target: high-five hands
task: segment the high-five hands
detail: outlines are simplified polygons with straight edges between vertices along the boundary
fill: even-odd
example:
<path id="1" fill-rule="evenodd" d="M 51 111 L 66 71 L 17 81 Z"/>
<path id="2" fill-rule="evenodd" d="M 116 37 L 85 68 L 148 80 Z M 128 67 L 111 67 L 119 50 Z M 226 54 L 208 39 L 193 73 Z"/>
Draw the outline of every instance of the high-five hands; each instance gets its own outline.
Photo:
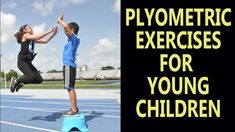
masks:
<path id="1" fill-rule="evenodd" d="M 54 29 L 52 30 L 54 35 L 56 35 L 58 31 L 58 27 L 57 26 L 52 28 Z"/>
<path id="2" fill-rule="evenodd" d="M 64 21 L 63 20 L 63 18 L 64 14 L 62 12 L 58 19 L 57 23 L 59 23 L 60 20 Z"/>

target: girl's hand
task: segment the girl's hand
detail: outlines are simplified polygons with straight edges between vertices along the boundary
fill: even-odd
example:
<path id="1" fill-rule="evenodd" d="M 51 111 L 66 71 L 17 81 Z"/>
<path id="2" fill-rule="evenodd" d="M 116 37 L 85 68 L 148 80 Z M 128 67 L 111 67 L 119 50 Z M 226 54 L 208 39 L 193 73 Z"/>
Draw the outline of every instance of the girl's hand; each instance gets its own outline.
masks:
<path id="1" fill-rule="evenodd" d="M 50 33 L 54 31 L 54 27 L 51 27 L 49 30 Z"/>
<path id="2" fill-rule="evenodd" d="M 58 31 L 58 27 L 55 27 L 54 30 L 53 35 L 56 35 Z"/>

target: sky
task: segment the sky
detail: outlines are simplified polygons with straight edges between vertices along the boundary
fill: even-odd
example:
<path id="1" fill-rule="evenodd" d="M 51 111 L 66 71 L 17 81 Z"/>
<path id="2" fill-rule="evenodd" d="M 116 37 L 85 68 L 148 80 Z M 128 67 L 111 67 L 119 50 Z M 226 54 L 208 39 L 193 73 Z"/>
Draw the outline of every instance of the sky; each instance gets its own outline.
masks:
<path id="1" fill-rule="evenodd" d="M 20 50 L 20 46 L 16 41 L 14 35 L 22 25 L 29 24 L 33 29 L 34 34 L 48 31 L 53 26 L 57 26 L 57 20 L 62 11 L 64 14 L 64 21 L 68 23 L 70 22 L 74 22 L 78 23 L 80 28 L 78 35 L 80 39 L 80 44 L 77 51 L 78 56 L 77 61 L 77 66 L 87 65 L 89 70 L 96 70 L 109 65 L 115 67 L 115 68 L 120 67 L 120 0 L 1 0 L 1 56 L 1 70 L 5 70 L 7 72 L 12 69 L 18 72 L 17 63 L 17 57 Z M 58 25 L 59 31 L 53 39 L 46 44 L 41 44 L 35 45 L 35 50 L 38 54 L 34 60 L 33 63 L 38 70 L 45 72 L 55 69 L 56 70 L 62 70 L 63 65 L 62 60 L 63 48 L 67 41 L 67 39 L 60 25 Z"/>

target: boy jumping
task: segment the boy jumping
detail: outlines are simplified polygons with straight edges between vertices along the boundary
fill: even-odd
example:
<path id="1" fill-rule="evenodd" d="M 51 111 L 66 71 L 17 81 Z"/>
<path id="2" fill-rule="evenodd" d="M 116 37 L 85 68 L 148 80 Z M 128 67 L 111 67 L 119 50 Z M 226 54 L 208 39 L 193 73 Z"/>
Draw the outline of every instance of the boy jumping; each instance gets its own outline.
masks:
<path id="1" fill-rule="evenodd" d="M 63 15 L 62 13 L 58 19 L 58 23 L 63 27 L 65 35 L 68 37 L 68 40 L 65 46 L 64 45 L 63 56 L 63 72 L 64 84 L 64 88 L 67 89 L 69 95 L 71 107 L 70 109 L 65 111 L 63 115 L 66 116 L 79 115 L 79 110 L 77 106 L 77 102 L 75 88 L 74 90 L 75 84 L 76 74 L 76 70 L 77 64 L 76 66 L 75 60 L 76 52 L 80 42 L 80 40 L 77 36 L 78 30 L 79 32 L 79 27 L 77 23 L 72 22 L 68 24 L 67 23 L 63 21 Z"/>

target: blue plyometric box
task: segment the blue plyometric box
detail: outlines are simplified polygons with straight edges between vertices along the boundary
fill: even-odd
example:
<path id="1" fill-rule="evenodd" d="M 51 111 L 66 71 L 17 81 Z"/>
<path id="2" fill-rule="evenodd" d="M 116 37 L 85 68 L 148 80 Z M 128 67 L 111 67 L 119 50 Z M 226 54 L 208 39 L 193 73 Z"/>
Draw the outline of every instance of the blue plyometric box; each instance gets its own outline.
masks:
<path id="1" fill-rule="evenodd" d="M 79 113 L 81 114 L 78 116 L 64 116 L 63 125 L 62 130 L 61 128 L 61 132 L 69 132 L 73 129 L 75 128 L 79 130 L 79 132 L 88 132 L 88 127 L 83 113 Z"/>

